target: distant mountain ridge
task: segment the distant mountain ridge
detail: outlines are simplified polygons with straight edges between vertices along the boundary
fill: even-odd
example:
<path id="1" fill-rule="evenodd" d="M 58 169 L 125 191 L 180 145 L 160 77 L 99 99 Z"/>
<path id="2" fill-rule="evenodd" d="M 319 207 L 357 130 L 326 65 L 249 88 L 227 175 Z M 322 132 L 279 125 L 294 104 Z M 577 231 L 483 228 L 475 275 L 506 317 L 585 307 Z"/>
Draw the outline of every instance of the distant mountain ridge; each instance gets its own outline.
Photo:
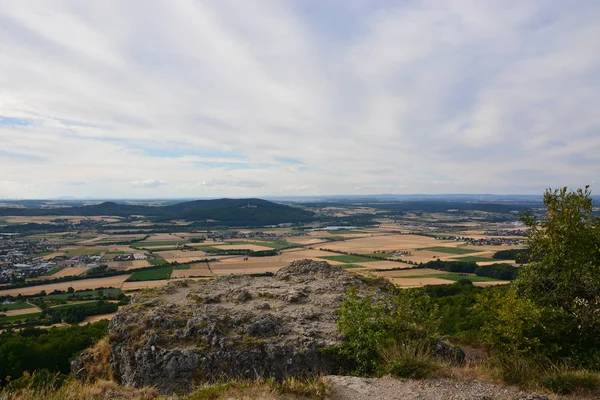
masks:
<path id="1" fill-rule="evenodd" d="M 134 215 L 141 215 L 159 221 L 182 219 L 193 221 L 214 220 L 230 225 L 265 225 L 285 223 L 308 222 L 314 218 L 314 213 L 292 206 L 284 205 L 256 198 L 242 199 L 223 199 L 189 201 L 165 206 L 153 206 L 121 204 L 109 201 L 93 205 L 65 208 L 43 208 L 31 209 L 0 208 L 0 216 L 100 216 L 105 215 L 127 217 Z"/>

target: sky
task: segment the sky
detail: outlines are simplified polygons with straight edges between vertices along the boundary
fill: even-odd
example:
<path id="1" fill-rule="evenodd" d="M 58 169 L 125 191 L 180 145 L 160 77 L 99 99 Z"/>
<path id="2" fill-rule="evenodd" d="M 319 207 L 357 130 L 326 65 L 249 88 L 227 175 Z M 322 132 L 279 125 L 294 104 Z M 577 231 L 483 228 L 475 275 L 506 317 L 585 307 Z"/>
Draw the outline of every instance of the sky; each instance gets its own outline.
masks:
<path id="1" fill-rule="evenodd" d="M 73 0 L 0 0 L 0 198 L 51 198 L 61 196 L 108 198 L 169 198 L 321 195 L 325 194 L 454 193 L 541 194 L 546 187 L 582 187 L 587 184 L 599 195 L 600 149 L 600 2 L 596 0 L 446 0 L 442 1 L 312 0 L 209 0 Z"/>

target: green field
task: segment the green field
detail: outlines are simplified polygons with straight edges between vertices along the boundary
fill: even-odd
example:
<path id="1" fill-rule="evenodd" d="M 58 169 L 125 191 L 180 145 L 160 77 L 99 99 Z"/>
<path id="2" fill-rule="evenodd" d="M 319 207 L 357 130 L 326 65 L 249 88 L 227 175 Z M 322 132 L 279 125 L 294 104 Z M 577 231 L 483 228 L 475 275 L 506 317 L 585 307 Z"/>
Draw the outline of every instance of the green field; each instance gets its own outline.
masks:
<path id="1" fill-rule="evenodd" d="M 66 267 L 58 266 L 53 268 L 47 272 L 41 275 L 42 276 L 50 276 L 60 271 Z"/>
<path id="2" fill-rule="evenodd" d="M 288 242 L 284 240 L 276 240 L 274 241 L 227 241 L 223 244 L 230 245 L 257 245 L 266 247 L 270 247 L 272 249 L 276 249 L 276 250 L 294 247 L 299 247 L 298 245 Z M 244 249 L 241 246 L 240 249 Z"/>
<path id="3" fill-rule="evenodd" d="M 367 232 L 357 230 L 349 229 L 337 229 L 339 230 L 334 230 L 326 231 L 329 233 L 334 235 L 339 234 L 366 234 Z"/>
<path id="4" fill-rule="evenodd" d="M 169 279 L 173 270 L 173 266 L 167 266 L 163 267 L 154 269 L 150 269 L 136 270 L 127 281 L 131 282 L 132 281 L 139 281 L 158 280 Z"/>
<path id="5" fill-rule="evenodd" d="M 19 310 L 23 309 L 34 308 L 32 305 L 24 302 L 16 302 L 18 303 L 4 304 L 0 304 L 0 310 L 5 310 L 10 311 Z"/>
<path id="6" fill-rule="evenodd" d="M 496 259 L 487 257 L 467 256 L 463 257 L 455 258 L 448 261 L 457 261 L 474 262 L 478 262 L 499 261 Z"/>
<path id="7" fill-rule="evenodd" d="M 447 274 L 439 273 L 441 274 L 419 275 L 402 276 L 398 276 L 395 278 L 409 279 L 407 278 L 413 279 L 436 278 L 443 279 L 451 281 L 458 281 L 462 279 L 466 279 L 472 282 L 483 282 L 498 281 L 497 279 L 486 277 L 468 274 L 452 273 L 445 273 Z"/>
<path id="8" fill-rule="evenodd" d="M 353 264 L 345 264 L 347 265 L 343 265 L 341 266 L 345 269 L 364 268 L 366 267 L 364 267 L 359 265 Z"/>
<path id="9" fill-rule="evenodd" d="M 65 256 L 70 257 L 87 255 L 92 256 L 96 256 L 101 254 L 102 253 L 102 249 L 100 249 L 92 247 L 81 247 L 74 249 L 64 250 L 65 252 Z"/>
<path id="10" fill-rule="evenodd" d="M 161 258 L 156 258 L 158 259 L 148 259 L 147 261 L 153 266 L 169 265 L 168 264 L 168 263 L 165 259 Z"/>
<path id="11" fill-rule="evenodd" d="M 340 255 L 338 256 L 329 256 L 317 257 L 319 258 L 332 261 L 336 261 L 346 263 L 369 262 L 375 262 L 380 260 L 360 256 L 354 255 Z"/>
<path id="12" fill-rule="evenodd" d="M 129 246 L 138 249 L 142 248 L 146 248 L 162 246 L 172 246 L 177 245 L 182 246 L 186 244 L 189 244 L 189 241 L 181 239 L 182 240 L 168 241 L 155 241 L 141 242 L 137 242 Z"/>
<path id="13" fill-rule="evenodd" d="M 477 252 L 479 252 L 479 250 L 475 250 L 462 248 L 458 247 L 447 247 L 437 246 L 435 247 L 422 248 L 418 250 L 429 251 L 430 251 L 442 253 L 455 254 L 467 254 Z"/>
<path id="14" fill-rule="evenodd" d="M 35 313 L 27 314 L 12 316 L 8 316 L 0 317 L 0 322 L 13 321 L 23 319 L 32 318 L 36 318 L 40 316 L 41 316 L 41 312 L 37 312 Z"/>
<path id="15" fill-rule="evenodd" d="M 177 265 L 174 267 L 176 271 L 177 270 L 186 270 L 190 269 L 191 265 L 190 264 L 186 264 L 184 265 Z"/>

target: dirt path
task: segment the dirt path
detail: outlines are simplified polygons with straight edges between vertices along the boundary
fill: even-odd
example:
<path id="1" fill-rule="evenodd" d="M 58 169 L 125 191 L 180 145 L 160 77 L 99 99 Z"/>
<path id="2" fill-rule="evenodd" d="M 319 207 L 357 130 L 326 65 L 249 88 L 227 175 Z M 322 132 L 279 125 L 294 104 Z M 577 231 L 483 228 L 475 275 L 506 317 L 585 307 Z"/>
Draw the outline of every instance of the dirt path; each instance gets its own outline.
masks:
<path id="1" fill-rule="evenodd" d="M 546 396 L 523 392 L 513 387 L 502 387 L 476 381 L 457 381 L 448 379 L 402 380 L 386 377 L 373 379 L 342 376 L 327 376 L 332 388 L 331 400 L 365 400 L 369 399 L 382 400 L 507 400 L 547 400 Z"/>

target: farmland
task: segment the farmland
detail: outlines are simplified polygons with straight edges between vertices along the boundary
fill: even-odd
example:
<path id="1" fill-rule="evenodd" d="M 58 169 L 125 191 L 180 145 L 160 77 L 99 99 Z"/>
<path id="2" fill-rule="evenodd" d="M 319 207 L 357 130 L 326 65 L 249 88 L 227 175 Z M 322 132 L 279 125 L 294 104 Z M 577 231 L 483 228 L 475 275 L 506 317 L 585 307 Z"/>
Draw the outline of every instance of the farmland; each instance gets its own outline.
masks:
<path id="1" fill-rule="evenodd" d="M 434 212 L 410 210 L 387 218 L 381 215 L 391 212 L 384 203 L 372 207 L 339 205 L 316 208 L 317 212 L 328 216 L 331 211 L 339 218 L 356 218 L 361 215 L 374 219 L 368 224 L 350 229 L 337 223 L 326 226 L 311 225 L 294 227 L 254 227 L 237 230 L 231 229 L 197 230 L 181 218 L 155 225 L 150 219 L 127 221 L 123 216 L 90 218 L 71 216 L 64 217 L 72 223 L 96 224 L 98 231 L 86 229 L 80 232 L 67 226 L 54 232 L 37 232 L 25 237 L 34 240 L 47 240 L 58 245 L 57 249 L 42 253 L 43 261 L 56 264 L 41 277 L 34 277 L 27 280 L 80 279 L 66 282 L 49 282 L 43 285 L 0 290 L 0 295 L 30 295 L 45 291 L 66 290 L 70 287 L 78 291 L 99 288 L 114 288 L 105 290 L 136 290 L 141 288 L 161 286 L 174 279 L 206 279 L 232 274 L 256 274 L 273 273 L 295 260 L 306 258 L 330 263 L 361 274 L 384 277 L 399 285 L 409 287 L 431 284 L 448 284 L 460 279 L 469 279 L 478 285 L 502 283 L 488 278 L 473 276 L 457 276 L 435 270 L 424 269 L 418 265 L 434 260 L 449 261 L 474 261 L 481 265 L 497 263 L 493 256 L 495 252 L 509 248 L 506 243 L 487 236 L 488 230 L 501 231 L 517 242 L 521 232 L 510 224 L 483 222 L 480 214 L 458 218 L 439 209 Z M 60 224 L 55 216 L 1 217 L 10 225 L 34 222 Z M 124 274 L 105 277 L 86 276 L 90 271 L 95 273 Z M 97 270 L 97 265 L 106 265 L 106 270 Z M 253 252 L 271 252 L 266 255 Z"/>
<path id="2" fill-rule="evenodd" d="M 455 254 L 467 254 L 477 252 L 480 250 L 469 249 L 457 247 L 450 247 L 434 246 L 436 247 L 423 248 L 418 250 L 422 250 L 442 253 Z"/>
<path id="3" fill-rule="evenodd" d="M 173 266 L 167 266 L 163 267 L 150 269 L 144 269 L 136 271 L 128 278 L 127 282 L 143 281 L 156 280 L 160 280 L 169 279 L 173 270 Z"/>
<path id="4" fill-rule="evenodd" d="M 377 261 L 370 258 L 354 255 L 340 255 L 336 256 L 327 256 L 319 257 L 319 258 L 330 261 L 335 261 L 345 263 L 351 263 L 368 262 Z"/>

